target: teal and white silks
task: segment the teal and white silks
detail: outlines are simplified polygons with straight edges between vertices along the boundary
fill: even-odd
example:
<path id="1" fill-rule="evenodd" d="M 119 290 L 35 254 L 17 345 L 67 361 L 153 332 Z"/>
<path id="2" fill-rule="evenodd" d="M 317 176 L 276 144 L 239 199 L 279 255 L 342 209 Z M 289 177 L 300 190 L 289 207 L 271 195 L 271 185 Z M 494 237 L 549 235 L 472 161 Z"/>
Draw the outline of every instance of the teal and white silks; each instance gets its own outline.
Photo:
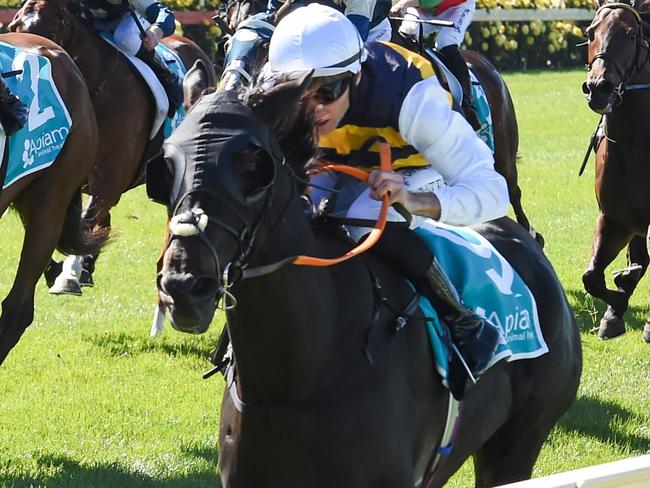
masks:
<path id="1" fill-rule="evenodd" d="M 18 71 L 23 72 L 3 79 L 10 91 L 29 107 L 29 118 L 24 127 L 7 139 L 3 132 L 0 144 L 0 155 L 4 150 L 4 145 L 8 143 L 8 157 L 1 164 L 8 164 L 3 186 L 6 188 L 23 177 L 46 168 L 53 164 L 64 145 L 72 123 L 69 113 L 62 100 L 52 78 L 50 61 L 44 57 L 29 53 L 4 42 L 0 42 L 0 68 L 3 73 Z"/>

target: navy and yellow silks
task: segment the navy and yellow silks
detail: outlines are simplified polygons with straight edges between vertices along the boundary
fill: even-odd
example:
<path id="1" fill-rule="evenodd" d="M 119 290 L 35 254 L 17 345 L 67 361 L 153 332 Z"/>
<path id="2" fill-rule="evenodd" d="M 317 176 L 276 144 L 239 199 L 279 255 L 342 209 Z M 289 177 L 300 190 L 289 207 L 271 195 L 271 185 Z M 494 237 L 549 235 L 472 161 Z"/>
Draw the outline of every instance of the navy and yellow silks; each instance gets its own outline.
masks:
<path id="1" fill-rule="evenodd" d="M 319 149 L 324 160 L 371 168 L 379 165 L 378 143 L 373 144 L 367 151 L 361 150 L 367 140 L 378 136 L 390 143 L 393 159 L 393 169 L 409 167 L 421 167 L 430 165 L 425 158 L 413 147 L 404 140 L 399 131 L 399 115 L 404 99 L 415 84 L 435 74 L 430 62 L 420 55 L 388 42 L 380 42 L 367 44 L 368 57 L 362 66 L 362 74 L 359 85 L 351 94 L 350 106 L 339 127 L 319 140 Z M 450 105 L 452 105 L 452 96 L 447 93 Z"/>

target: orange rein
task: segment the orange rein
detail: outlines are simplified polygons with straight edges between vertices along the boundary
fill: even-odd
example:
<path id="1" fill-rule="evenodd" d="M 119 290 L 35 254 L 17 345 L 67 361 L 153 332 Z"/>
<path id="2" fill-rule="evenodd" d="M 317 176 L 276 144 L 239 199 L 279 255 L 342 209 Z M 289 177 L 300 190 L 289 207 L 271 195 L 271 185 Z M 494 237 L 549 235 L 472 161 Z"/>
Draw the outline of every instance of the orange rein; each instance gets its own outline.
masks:
<path id="1" fill-rule="evenodd" d="M 388 197 L 384 196 L 382 200 L 382 204 L 379 217 L 373 229 L 364 241 L 341 257 L 335 258 L 320 258 L 301 255 L 296 257 L 292 264 L 299 265 L 323 267 L 333 265 L 345 261 L 366 251 L 376 244 L 381 236 L 385 227 L 389 205 Z M 354 177 L 362 181 L 367 181 L 370 174 L 361 169 L 345 165 L 333 164 L 329 164 L 311 171 L 311 175 L 326 171 L 334 170 Z M 390 144 L 383 142 L 379 143 L 380 165 L 381 171 L 391 171 L 392 167 Z"/>

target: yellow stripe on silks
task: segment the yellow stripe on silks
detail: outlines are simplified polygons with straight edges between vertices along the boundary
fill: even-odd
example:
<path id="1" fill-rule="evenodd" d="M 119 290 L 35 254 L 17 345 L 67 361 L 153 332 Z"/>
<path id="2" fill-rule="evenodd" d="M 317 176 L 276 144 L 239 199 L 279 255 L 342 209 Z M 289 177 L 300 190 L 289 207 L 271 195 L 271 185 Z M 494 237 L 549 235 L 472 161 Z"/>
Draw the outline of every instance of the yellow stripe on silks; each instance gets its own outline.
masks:
<path id="1" fill-rule="evenodd" d="M 320 137 L 319 144 L 321 148 L 335 150 L 338 155 L 347 156 L 361 148 L 366 141 L 372 137 L 378 136 L 386 140 L 392 149 L 410 147 L 397 130 L 391 127 L 364 127 L 353 125 L 346 125 L 336 129 L 328 134 Z M 422 80 L 436 75 L 430 61 L 420 55 L 400 46 L 389 42 L 381 41 L 381 43 L 393 50 L 409 64 L 419 70 Z M 420 167 L 430 165 L 420 153 L 415 153 L 408 156 L 393 160 L 393 169 L 409 167 Z M 369 152 L 378 153 L 378 142 L 370 147 Z M 449 104 L 453 105 L 453 101 L 451 93 L 445 90 Z M 374 169 L 378 167 L 369 163 L 366 168 Z"/>
<path id="2" fill-rule="evenodd" d="M 326 135 L 320 137 L 319 142 L 319 147 L 327 149 L 333 149 L 340 155 L 349 155 L 353 152 L 359 150 L 367 140 L 373 137 L 378 136 L 386 140 L 392 148 L 401 148 L 409 146 L 397 130 L 390 127 L 383 128 L 369 127 L 361 127 L 353 125 L 347 125 L 338 128 Z M 429 164 L 423 156 L 418 152 L 407 157 L 393 160 L 393 169 L 408 167 L 415 167 L 428 166 Z M 379 149 L 379 145 L 377 141 L 367 150 L 370 152 L 378 153 Z"/>

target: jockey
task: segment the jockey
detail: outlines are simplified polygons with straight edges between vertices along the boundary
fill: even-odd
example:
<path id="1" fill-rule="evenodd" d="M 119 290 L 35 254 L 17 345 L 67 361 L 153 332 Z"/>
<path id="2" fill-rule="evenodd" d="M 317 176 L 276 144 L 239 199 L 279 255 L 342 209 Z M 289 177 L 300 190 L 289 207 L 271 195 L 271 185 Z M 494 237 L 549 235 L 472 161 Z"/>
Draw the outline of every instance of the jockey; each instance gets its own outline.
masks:
<path id="1" fill-rule="evenodd" d="M 97 30 L 113 32 L 113 39 L 118 49 L 127 55 L 134 56 L 143 61 L 153 72 L 160 81 L 169 99 L 169 110 L 168 115 L 172 116 L 183 103 L 183 93 L 181 81 L 177 75 L 169 70 L 164 61 L 153 50 L 162 38 L 172 35 L 175 29 L 174 15 L 171 9 L 156 0 L 81 0 L 86 18 L 93 20 L 94 26 Z M 146 29 L 142 35 L 140 28 Z"/>
<path id="2" fill-rule="evenodd" d="M 391 9 L 392 14 L 403 15 L 407 18 L 426 20 L 444 20 L 453 22 L 455 27 L 443 27 L 407 20 L 403 21 L 398 31 L 406 36 L 420 41 L 420 32 L 425 39 L 437 32 L 436 47 L 445 64 L 459 80 L 463 91 L 463 100 L 462 107 L 468 120 L 475 130 L 480 129 L 480 123 L 472 102 L 472 96 L 470 76 L 467 66 L 459 51 L 459 47 L 464 39 L 465 33 L 474 17 L 476 6 L 475 0 L 400 0 Z"/>
<path id="3" fill-rule="evenodd" d="M 22 128 L 26 122 L 28 117 L 28 107 L 16 96 L 12 94 L 4 81 L 0 77 L 0 123 L 5 134 L 8 136 L 13 134 Z M 2 181 L 0 181 L 0 190 L 2 187 Z M 0 167 L 2 163 L 0 154 Z"/>
<path id="4" fill-rule="evenodd" d="M 278 9 L 284 4 L 285 0 L 269 0 L 266 12 L 256 14 L 243 21 L 237 28 L 230 41 L 224 61 L 224 68 L 223 75 L 229 72 L 238 72 L 250 81 L 250 63 L 255 59 L 255 52 L 262 43 L 270 39 L 274 31 L 273 16 Z M 391 5 L 391 0 L 346 0 L 344 10 L 347 17 L 356 27 L 364 42 L 389 41 L 392 35 L 392 29 L 388 16 Z M 322 0 L 322 3 L 329 3 L 335 8 L 343 9 L 342 0 Z M 294 0 L 294 3 L 307 4 L 314 2 L 314 0 Z"/>
<path id="5" fill-rule="evenodd" d="M 396 45 L 385 42 L 364 45 L 355 27 L 338 11 L 317 3 L 296 10 L 280 21 L 270 42 L 269 61 L 260 75 L 271 82 L 280 76 L 297 72 L 312 72 L 315 129 L 319 136 L 319 147 L 330 153 L 326 159 L 354 160 L 355 154 L 367 158 L 368 167 L 378 161 L 377 152 L 362 153 L 364 142 L 373 136 L 381 136 L 392 145 L 395 172 L 372 171 L 369 180 L 370 187 L 331 173 L 323 173 L 313 178 L 312 201 L 321 207 L 331 193 L 326 188 L 337 188 L 337 198 L 331 209 L 353 219 L 377 219 L 382 195 L 388 195 L 392 204 L 399 203 L 414 215 L 410 227 L 417 227 L 426 217 L 454 225 L 469 225 L 505 216 L 509 203 L 507 186 L 503 177 L 495 171 L 492 153 L 460 114 L 452 110 L 451 97 L 440 85 L 429 62 L 422 57 Z M 499 343 L 500 333 L 493 325 L 462 304 L 456 291 L 423 239 L 404 224 L 389 226 L 375 249 L 404 274 L 436 306 L 449 325 L 454 342 L 476 378 L 487 368 Z M 349 228 L 350 236 L 359 241 L 370 230 L 356 225 Z M 404 222 L 404 218 L 391 207 L 388 220 Z"/>
<path id="6" fill-rule="evenodd" d="M 330 2 L 324 0 L 318 3 L 328 4 L 334 8 L 340 5 L 344 10 L 345 15 L 356 27 L 364 42 L 380 41 L 381 40 L 389 41 L 391 39 L 392 31 L 388 15 L 391 5 L 391 1 L 387 0 L 334 0 Z M 267 11 L 271 12 L 276 10 L 283 5 L 284 0 L 269 0 Z M 305 5 L 314 0 L 301 0 Z"/>

